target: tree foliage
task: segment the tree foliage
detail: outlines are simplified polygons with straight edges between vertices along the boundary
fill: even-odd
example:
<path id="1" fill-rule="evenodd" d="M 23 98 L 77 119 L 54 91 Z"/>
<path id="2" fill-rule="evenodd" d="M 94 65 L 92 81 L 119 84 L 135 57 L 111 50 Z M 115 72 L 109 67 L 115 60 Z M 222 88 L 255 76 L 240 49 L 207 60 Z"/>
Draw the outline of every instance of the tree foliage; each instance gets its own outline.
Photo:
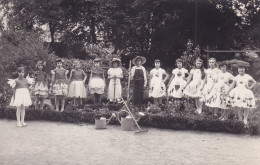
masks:
<path id="1" fill-rule="evenodd" d="M 123 52 L 120 54 L 130 56 L 141 55 L 146 56 L 148 60 L 148 65 L 152 63 L 155 58 L 160 58 L 163 63 L 167 66 L 171 66 L 174 62 L 176 58 L 180 57 L 185 49 L 185 45 L 189 39 L 193 40 L 195 45 L 200 45 L 201 52 L 204 54 L 203 50 L 207 46 L 211 49 L 243 49 L 248 48 L 255 49 L 259 47 L 260 37 L 260 16 L 260 3 L 256 0 L 122 0 L 54 0 L 50 1 L 46 0 L 3 0 L 0 2 L 9 23 L 18 22 L 19 25 L 28 30 L 32 29 L 43 32 L 39 27 L 46 24 L 52 42 L 59 41 L 63 43 L 66 50 L 68 50 L 63 56 L 85 59 L 92 58 L 85 51 L 85 47 L 90 44 L 97 45 L 101 42 L 107 47 L 114 46 L 112 54 L 118 54 L 118 52 Z M 230 54 L 219 56 L 215 54 L 210 54 L 220 60 L 225 60 L 234 57 L 234 54 Z M 123 60 L 129 60 L 124 57 Z"/>

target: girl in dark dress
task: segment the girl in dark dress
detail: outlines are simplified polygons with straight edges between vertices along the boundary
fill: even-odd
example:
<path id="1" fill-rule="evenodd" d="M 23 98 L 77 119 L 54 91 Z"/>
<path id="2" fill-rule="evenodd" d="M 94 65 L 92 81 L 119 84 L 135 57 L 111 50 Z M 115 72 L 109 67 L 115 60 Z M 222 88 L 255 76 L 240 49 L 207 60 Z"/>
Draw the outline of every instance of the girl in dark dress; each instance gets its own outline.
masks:
<path id="1" fill-rule="evenodd" d="M 131 68 L 131 79 L 133 82 L 133 98 L 132 103 L 135 105 L 139 105 L 143 104 L 144 91 L 144 87 L 146 87 L 147 83 L 146 71 L 144 67 L 142 66 L 146 61 L 145 57 L 139 56 L 138 56 L 134 58 L 132 62 L 135 66 Z"/>

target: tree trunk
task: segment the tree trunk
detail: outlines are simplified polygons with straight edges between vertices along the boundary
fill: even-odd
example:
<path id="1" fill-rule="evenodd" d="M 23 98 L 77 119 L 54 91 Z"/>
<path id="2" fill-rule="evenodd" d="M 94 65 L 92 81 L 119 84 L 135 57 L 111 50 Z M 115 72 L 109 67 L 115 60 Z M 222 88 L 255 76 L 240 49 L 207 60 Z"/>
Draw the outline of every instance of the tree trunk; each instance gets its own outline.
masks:
<path id="1" fill-rule="evenodd" d="M 91 8 L 93 5 L 92 1 L 91 3 L 90 1 L 88 4 L 88 16 L 90 17 L 88 17 L 90 20 L 90 30 L 91 42 L 94 44 L 96 44 L 97 38 L 96 40 L 95 27 L 95 18 L 91 15 L 93 14 L 91 10 Z"/>
<path id="2" fill-rule="evenodd" d="M 52 52 L 53 50 L 53 48 L 55 40 L 54 36 L 55 34 L 55 30 L 54 25 L 52 21 L 49 22 L 49 27 L 51 40 L 49 48 L 49 51 Z"/>

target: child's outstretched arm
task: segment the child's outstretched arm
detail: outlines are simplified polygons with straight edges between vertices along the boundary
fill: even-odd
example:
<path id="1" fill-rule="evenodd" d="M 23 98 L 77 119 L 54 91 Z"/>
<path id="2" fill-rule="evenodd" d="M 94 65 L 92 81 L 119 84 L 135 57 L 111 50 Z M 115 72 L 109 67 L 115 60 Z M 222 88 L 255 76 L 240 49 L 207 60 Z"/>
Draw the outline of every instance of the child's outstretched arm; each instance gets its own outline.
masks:
<path id="1" fill-rule="evenodd" d="M 249 87 L 247 88 L 251 90 L 252 90 L 253 87 L 254 89 L 254 85 L 255 86 L 257 82 L 252 78 L 251 81 L 254 83 Z"/>
<path id="2" fill-rule="evenodd" d="M 231 84 L 229 89 L 227 90 L 226 94 L 230 94 L 228 93 L 234 88 L 236 84 L 236 80 L 233 80 L 232 84 Z"/>
<path id="3" fill-rule="evenodd" d="M 166 81 L 169 77 L 169 75 L 165 72 L 162 74 L 166 76 L 165 77 L 163 81 L 164 84 Z"/>
<path id="4" fill-rule="evenodd" d="M 149 79 L 149 87 L 151 90 L 151 81 L 153 77 L 152 71 L 150 71 L 150 72 L 149 76 L 150 74 Z"/>
<path id="5" fill-rule="evenodd" d="M 175 76 L 173 73 L 168 83 L 167 87 L 169 87 L 171 83 Z"/>
<path id="6" fill-rule="evenodd" d="M 207 74 L 206 74 L 203 82 L 200 90 L 203 90 L 204 87 L 207 82 Z M 211 90 L 210 89 L 210 91 L 211 91 Z"/>
<path id="7" fill-rule="evenodd" d="M 65 79 L 68 83 L 68 77 L 67 76 L 69 72 L 70 71 L 66 70 L 65 75 Z"/>
<path id="8" fill-rule="evenodd" d="M 51 91 L 53 89 L 53 85 L 55 80 L 55 71 L 53 69 L 51 72 L 52 76 L 51 83 Z"/>
<path id="9" fill-rule="evenodd" d="M 87 74 L 83 71 L 84 78 L 83 81 L 85 83 L 87 78 Z"/>
<path id="10" fill-rule="evenodd" d="M 72 69 L 70 73 L 69 80 L 70 82 L 74 71 L 74 69 Z M 83 70 L 83 72 L 84 72 L 84 71 Z"/>
<path id="11" fill-rule="evenodd" d="M 190 74 L 187 81 L 186 86 L 185 85 L 184 90 L 186 87 L 191 81 L 193 77 L 193 74 L 191 72 Z"/>

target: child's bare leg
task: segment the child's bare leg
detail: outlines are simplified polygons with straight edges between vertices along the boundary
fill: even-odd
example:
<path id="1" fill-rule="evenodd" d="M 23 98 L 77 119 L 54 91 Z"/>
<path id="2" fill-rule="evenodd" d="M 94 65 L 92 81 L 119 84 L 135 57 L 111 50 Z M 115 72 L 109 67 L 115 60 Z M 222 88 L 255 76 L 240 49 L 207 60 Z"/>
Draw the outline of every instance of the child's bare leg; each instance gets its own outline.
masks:
<path id="1" fill-rule="evenodd" d="M 61 108 L 61 112 L 65 111 L 64 110 L 65 102 L 65 98 L 66 97 L 62 96 L 61 101 L 62 107 Z"/>
<path id="2" fill-rule="evenodd" d="M 35 109 L 39 109 L 39 95 L 36 96 L 35 105 Z"/>
<path id="3" fill-rule="evenodd" d="M 101 94 L 98 94 L 98 103 L 101 104 Z"/>
<path id="4" fill-rule="evenodd" d="M 76 97 L 74 97 L 74 106 L 76 106 Z"/>
<path id="5" fill-rule="evenodd" d="M 21 121 L 21 106 L 18 106 L 17 109 L 16 114 L 17 122 L 17 126 L 20 127 L 22 126 Z"/>
<path id="6" fill-rule="evenodd" d="M 81 107 L 82 104 L 82 98 L 79 98 L 79 103 Z"/>
<path id="7" fill-rule="evenodd" d="M 202 106 L 203 102 L 199 101 L 199 98 L 196 98 L 198 103 L 198 113 L 201 114 L 202 110 Z"/>
<path id="8" fill-rule="evenodd" d="M 40 100 L 40 110 L 43 110 L 44 102 L 44 97 L 41 97 Z"/>
<path id="9" fill-rule="evenodd" d="M 249 116 L 249 110 L 248 109 L 244 109 L 244 124 L 247 124 L 248 114 Z"/>
<path id="10" fill-rule="evenodd" d="M 162 97 L 158 98 L 159 104 L 162 104 L 162 98 L 160 98 Z"/>
<path id="11" fill-rule="evenodd" d="M 25 106 L 21 106 L 21 123 L 23 126 L 27 126 L 28 125 L 24 122 L 25 116 Z"/>
<path id="12" fill-rule="evenodd" d="M 239 120 L 243 121 L 241 120 L 243 120 L 243 116 L 242 113 L 243 109 L 242 108 L 238 108 L 238 114 Z"/>
<path id="13" fill-rule="evenodd" d="M 59 99 L 57 95 L 56 94 L 55 99 L 56 111 L 59 111 Z"/>
<path id="14" fill-rule="evenodd" d="M 199 99 L 195 98 L 195 104 L 197 113 L 198 112 L 198 108 L 199 104 L 198 106 L 199 102 L 198 104 L 198 100 Z"/>
<path id="15" fill-rule="evenodd" d="M 98 94 L 94 93 L 94 97 L 93 98 L 94 104 L 96 104 L 96 98 L 97 96 L 96 95 Z"/>

